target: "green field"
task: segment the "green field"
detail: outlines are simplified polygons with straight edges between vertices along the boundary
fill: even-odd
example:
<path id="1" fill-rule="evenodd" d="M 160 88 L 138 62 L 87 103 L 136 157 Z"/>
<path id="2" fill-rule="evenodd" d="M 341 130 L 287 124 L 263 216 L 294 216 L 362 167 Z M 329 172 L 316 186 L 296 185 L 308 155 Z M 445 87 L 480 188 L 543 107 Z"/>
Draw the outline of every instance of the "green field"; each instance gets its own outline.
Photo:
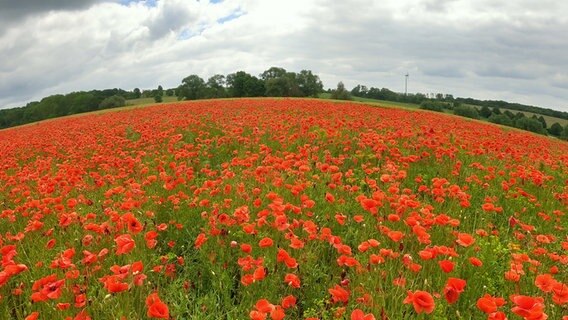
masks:
<path id="1" fill-rule="evenodd" d="M 145 98 L 131 99 L 127 100 L 127 105 L 141 105 L 152 104 L 156 104 L 153 97 L 151 98 Z M 169 103 L 178 101 L 176 96 L 163 96 L 163 102 L 161 103 Z"/>

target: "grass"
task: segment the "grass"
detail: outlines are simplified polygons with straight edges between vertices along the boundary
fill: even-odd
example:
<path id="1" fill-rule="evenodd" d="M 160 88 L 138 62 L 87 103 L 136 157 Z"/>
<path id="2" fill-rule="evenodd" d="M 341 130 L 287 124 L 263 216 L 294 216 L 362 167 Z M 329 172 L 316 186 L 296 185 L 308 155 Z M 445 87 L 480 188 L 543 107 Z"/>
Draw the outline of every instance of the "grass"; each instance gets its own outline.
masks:
<path id="1" fill-rule="evenodd" d="M 126 101 L 127 105 L 144 105 L 157 104 L 154 99 L 155 98 L 140 98 L 136 99 L 131 99 Z M 173 96 L 163 96 L 163 102 L 161 103 L 167 103 L 178 102 L 177 97 Z"/>

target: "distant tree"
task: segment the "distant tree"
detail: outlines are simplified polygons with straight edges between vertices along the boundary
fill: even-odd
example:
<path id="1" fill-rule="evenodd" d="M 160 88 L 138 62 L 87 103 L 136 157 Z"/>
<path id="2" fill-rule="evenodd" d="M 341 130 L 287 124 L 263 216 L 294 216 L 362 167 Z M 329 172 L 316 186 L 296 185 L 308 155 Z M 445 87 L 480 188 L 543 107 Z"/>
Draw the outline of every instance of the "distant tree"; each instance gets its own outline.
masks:
<path id="1" fill-rule="evenodd" d="M 288 77 L 282 76 L 283 77 L 270 78 L 265 81 L 265 95 L 269 97 L 279 97 L 290 96 L 290 90 L 292 85 L 293 85 Z"/>
<path id="2" fill-rule="evenodd" d="M 163 102 L 163 96 L 158 94 L 154 96 L 154 100 L 156 103 L 160 103 Z"/>
<path id="3" fill-rule="evenodd" d="M 229 92 L 232 97 L 256 97 L 263 96 L 265 92 L 265 88 L 264 81 L 253 76 L 243 71 L 239 71 L 228 75 L 226 79 L 227 85 Z"/>
<path id="4" fill-rule="evenodd" d="M 368 88 L 366 86 L 358 84 L 358 85 L 354 87 L 351 91 L 351 95 L 353 96 L 360 97 L 367 97 L 368 92 Z"/>
<path id="5" fill-rule="evenodd" d="M 105 109 L 119 107 L 125 106 L 126 102 L 125 98 L 121 96 L 115 95 L 104 99 L 99 105 L 99 109 Z"/>
<path id="6" fill-rule="evenodd" d="M 512 119 L 515 119 L 515 113 L 514 115 L 511 111 L 507 110 L 504 112 L 502 113 Z"/>
<path id="7" fill-rule="evenodd" d="M 515 127 L 525 130 L 537 133 L 544 134 L 545 134 L 544 128 L 543 128 L 541 123 L 538 120 L 530 118 L 525 117 L 515 120 Z"/>
<path id="8" fill-rule="evenodd" d="M 194 74 L 187 77 L 182 80 L 182 84 L 178 88 L 178 100 L 193 100 L 200 99 L 204 98 L 205 94 L 205 90 L 206 88 L 205 83 L 203 79 L 197 75 Z"/>
<path id="9" fill-rule="evenodd" d="M 164 92 L 163 88 L 160 84 L 157 89 L 157 95 L 163 96 Z"/>
<path id="10" fill-rule="evenodd" d="M 494 123 L 508 126 L 513 127 L 514 125 L 514 123 L 512 119 L 505 115 L 501 114 L 497 115 L 498 114 L 492 114 L 488 119 L 488 121 Z"/>
<path id="11" fill-rule="evenodd" d="M 432 111 L 443 112 L 443 110 L 446 104 L 444 102 L 432 100 L 423 100 L 420 105 L 420 109 L 428 110 Z"/>
<path id="12" fill-rule="evenodd" d="M 492 109 L 492 113 L 497 115 L 501 114 L 501 110 L 497 107 L 493 107 Z"/>
<path id="13" fill-rule="evenodd" d="M 351 100 L 351 95 L 349 91 L 347 90 L 346 89 L 343 83 L 344 82 L 339 82 L 336 89 L 332 91 L 331 96 L 332 99 L 343 100 Z"/>
<path id="14" fill-rule="evenodd" d="M 225 87 L 226 81 L 225 76 L 220 74 L 217 74 L 209 78 L 206 84 L 207 90 L 207 98 L 224 98 L 228 96 L 227 91 Z"/>
<path id="15" fill-rule="evenodd" d="M 484 118 L 489 118 L 492 114 L 492 112 L 489 107 L 485 106 L 483 106 L 479 111 L 479 115 Z"/>
<path id="16" fill-rule="evenodd" d="M 168 89 L 165 91 L 165 95 L 169 97 L 173 96 L 175 92 L 176 91 L 172 89 Z"/>
<path id="17" fill-rule="evenodd" d="M 562 134 L 559 136 L 564 140 L 568 140 L 568 125 L 567 123 L 564 127 Z"/>
<path id="18" fill-rule="evenodd" d="M 262 72 L 264 73 L 260 74 L 260 79 L 261 79 L 266 82 L 267 81 L 271 79 L 280 78 L 285 76 L 287 72 L 284 68 L 278 67 L 272 67 Z"/>
<path id="19" fill-rule="evenodd" d="M 547 128 L 547 124 L 543 116 L 539 116 L 541 117 L 538 117 L 538 121 L 541 122 L 542 125 L 545 130 Z"/>
<path id="20" fill-rule="evenodd" d="M 299 74 L 298 73 L 296 77 L 296 81 L 297 85 L 303 96 L 312 97 L 317 97 L 323 90 L 323 85 L 321 81 L 317 75 L 313 74 L 311 70 L 301 70 Z"/>
<path id="21" fill-rule="evenodd" d="M 140 89 L 139 88 L 135 88 L 133 91 L 134 97 L 136 99 L 140 98 L 142 94 Z"/>
<path id="22" fill-rule="evenodd" d="M 525 116 L 525 114 L 521 112 L 517 112 L 512 118 L 515 120 L 522 118 L 526 117 Z"/>
<path id="23" fill-rule="evenodd" d="M 553 123 L 548 130 L 548 132 L 552 135 L 557 137 L 561 136 L 561 135 L 563 131 L 563 127 L 557 122 Z"/>
<path id="24" fill-rule="evenodd" d="M 463 105 L 456 108 L 454 108 L 454 114 L 457 115 L 464 117 L 475 119 L 479 119 L 479 114 L 477 110 L 473 107 Z"/>

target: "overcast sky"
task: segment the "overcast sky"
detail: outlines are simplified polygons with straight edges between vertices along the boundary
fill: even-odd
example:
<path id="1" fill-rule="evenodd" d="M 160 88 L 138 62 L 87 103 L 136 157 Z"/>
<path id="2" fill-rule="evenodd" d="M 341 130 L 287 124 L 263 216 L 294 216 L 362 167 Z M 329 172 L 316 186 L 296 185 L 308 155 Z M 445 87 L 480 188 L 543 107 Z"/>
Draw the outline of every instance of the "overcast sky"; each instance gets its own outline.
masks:
<path id="1" fill-rule="evenodd" d="M 348 0 L 344 1 L 330 0 L 216 0 L 155 0 L 150 1 L 106 0 L 0 0 L 0 108 L 19 106 L 52 94 L 91 89 L 120 88 L 131 90 L 136 87 L 144 89 L 176 87 L 187 75 L 197 74 L 206 79 L 213 74 L 226 74 L 241 70 L 257 75 L 271 66 L 279 66 L 291 71 L 309 69 L 320 76 L 326 87 L 334 87 L 342 80 L 349 89 L 360 83 L 368 86 L 385 87 L 398 92 L 404 92 L 404 74 L 409 73 L 408 92 L 451 93 L 455 96 L 505 100 L 568 111 L 568 1 L 548 0 Z"/>

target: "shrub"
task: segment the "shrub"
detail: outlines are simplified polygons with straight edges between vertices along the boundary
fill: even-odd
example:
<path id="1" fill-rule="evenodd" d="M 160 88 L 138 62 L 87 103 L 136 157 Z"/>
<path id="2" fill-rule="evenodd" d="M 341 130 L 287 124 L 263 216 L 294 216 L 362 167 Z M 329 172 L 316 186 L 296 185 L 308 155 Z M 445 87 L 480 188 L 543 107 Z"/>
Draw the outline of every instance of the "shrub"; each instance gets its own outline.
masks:
<path id="1" fill-rule="evenodd" d="M 435 101 L 425 100 L 420 105 L 420 109 L 429 110 L 433 111 L 442 112 L 446 105 L 445 103 L 439 101 Z"/>
<path id="2" fill-rule="evenodd" d="M 331 96 L 332 99 L 343 100 L 351 100 L 351 95 L 349 91 L 345 89 L 345 87 L 343 83 L 341 82 L 339 82 L 336 89 L 332 91 Z"/>
<path id="3" fill-rule="evenodd" d="M 124 97 L 118 95 L 114 95 L 104 99 L 99 105 L 99 109 L 106 109 L 110 108 L 121 107 L 126 105 L 126 101 Z"/>
<path id="4" fill-rule="evenodd" d="M 463 105 L 454 109 L 454 114 L 457 115 L 464 117 L 475 119 L 479 119 L 479 114 L 477 110 L 473 107 Z"/>
<path id="5" fill-rule="evenodd" d="M 512 121 L 508 116 L 501 114 L 492 114 L 488 119 L 488 121 L 494 123 L 508 126 L 513 127 L 514 125 L 513 119 Z"/>

